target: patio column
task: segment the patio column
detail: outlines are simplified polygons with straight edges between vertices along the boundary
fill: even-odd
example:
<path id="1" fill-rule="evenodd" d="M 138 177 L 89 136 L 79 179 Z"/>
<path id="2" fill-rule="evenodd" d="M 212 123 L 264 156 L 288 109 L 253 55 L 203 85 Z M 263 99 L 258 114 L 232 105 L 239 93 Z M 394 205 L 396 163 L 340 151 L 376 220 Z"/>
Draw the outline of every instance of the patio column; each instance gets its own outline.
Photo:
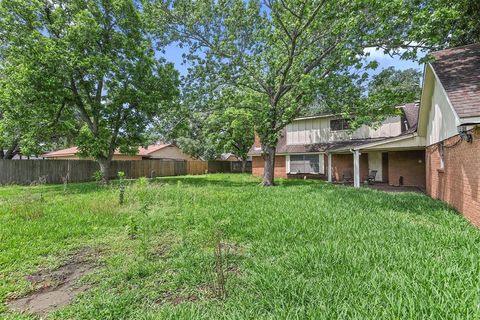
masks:
<path id="1" fill-rule="evenodd" d="M 354 159 L 354 186 L 355 188 L 359 188 L 360 186 L 360 154 L 359 150 L 354 150 L 354 155 L 353 153 Z"/>
<path id="2" fill-rule="evenodd" d="M 328 173 L 328 182 L 331 183 L 332 183 L 332 157 L 331 153 L 328 153 L 328 165 L 327 169 Z"/>

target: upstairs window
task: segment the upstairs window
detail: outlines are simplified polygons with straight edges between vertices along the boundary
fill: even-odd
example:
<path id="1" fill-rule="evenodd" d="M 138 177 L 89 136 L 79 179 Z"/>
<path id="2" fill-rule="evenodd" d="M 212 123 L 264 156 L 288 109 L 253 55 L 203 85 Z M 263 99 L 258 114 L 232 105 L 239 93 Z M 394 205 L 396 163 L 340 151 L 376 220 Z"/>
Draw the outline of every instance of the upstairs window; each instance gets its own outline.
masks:
<path id="1" fill-rule="evenodd" d="M 349 123 L 348 119 L 336 119 L 334 120 L 330 120 L 330 130 L 333 131 L 337 131 L 348 130 L 349 128 Z"/>

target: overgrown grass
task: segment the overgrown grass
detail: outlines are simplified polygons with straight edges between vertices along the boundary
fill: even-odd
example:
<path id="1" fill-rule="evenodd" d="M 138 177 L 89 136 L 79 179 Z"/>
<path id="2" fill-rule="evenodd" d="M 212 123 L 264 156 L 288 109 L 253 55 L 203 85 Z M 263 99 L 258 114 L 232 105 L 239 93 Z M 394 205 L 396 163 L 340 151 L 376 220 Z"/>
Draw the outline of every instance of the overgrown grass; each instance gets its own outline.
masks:
<path id="1" fill-rule="evenodd" d="M 91 284 L 91 289 L 78 297 L 74 303 L 48 315 L 53 319 L 354 319 L 480 319 L 480 232 L 448 207 L 423 195 L 413 193 L 389 194 L 371 190 L 328 185 L 318 181 L 281 181 L 279 186 L 272 188 L 258 187 L 259 181 L 250 175 L 217 175 L 163 178 L 142 186 L 131 184 L 126 189 L 124 206 L 118 204 L 118 187 L 103 188 L 93 184 L 70 184 L 65 195 L 62 186 L 20 187 L 0 187 L 0 300 L 4 301 L 27 294 L 33 287 L 24 277 L 42 268 L 55 268 L 63 263 L 67 254 L 86 247 L 98 249 L 100 268 L 83 280 Z M 220 233 L 225 253 L 226 299 L 220 299 L 215 295 L 216 269 L 215 250 Z M 12 314 L 2 305 L 0 317 L 30 319 L 34 316 Z"/>

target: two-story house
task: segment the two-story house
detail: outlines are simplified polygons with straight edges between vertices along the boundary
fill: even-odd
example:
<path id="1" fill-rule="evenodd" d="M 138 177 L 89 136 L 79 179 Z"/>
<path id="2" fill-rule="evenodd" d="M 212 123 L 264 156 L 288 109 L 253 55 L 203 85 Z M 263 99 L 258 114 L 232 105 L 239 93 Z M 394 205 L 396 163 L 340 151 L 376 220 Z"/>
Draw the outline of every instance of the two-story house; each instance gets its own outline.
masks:
<path id="1" fill-rule="evenodd" d="M 412 103 L 400 107 L 402 115 L 388 118 L 377 128 L 372 128 L 365 125 L 354 131 L 349 130 L 348 120 L 336 115 L 323 115 L 296 119 L 282 131 L 279 140 L 276 150 L 275 177 L 288 178 L 317 178 L 341 182 L 353 182 L 357 187 L 366 180 L 368 175 L 375 171 L 375 180 L 393 185 L 403 185 L 425 187 L 424 140 L 416 135 L 418 112 L 418 104 Z M 257 138 L 249 153 L 252 157 L 252 171 L 254 175 L 263 176 L 263 163 L 261 143 Z"/>
<path id="2" fill-rule="evenodd" d="M 348 121 L 337 116 L 331 115 L 297 119 L 282 132 L 277 148 L 275 176 L 284 178 L 309 176 L 327 179 L 331 182 L 349 180 L 353 174 L 354 185 L 358 188 L 369 172 L 373 170 L 377 171 L 376 180 L 393 185 L 405 185 L 425 187 L 428 195 L 445 201 L 462 213 L 473 223 L 480 226 L 480 44 L 473 44 L 432 53 L 433 61 L 425 65 L 422 93 L 420 105 L 408 104 L 402 107 L 403 116 L 388 119 L 377 130 L 365 126 L 352 133 L 348 132 Z M 250 152 L 253 157 L 253 175 L 263 175 L 263 164 L 260 141 L 256 140 Z"/>

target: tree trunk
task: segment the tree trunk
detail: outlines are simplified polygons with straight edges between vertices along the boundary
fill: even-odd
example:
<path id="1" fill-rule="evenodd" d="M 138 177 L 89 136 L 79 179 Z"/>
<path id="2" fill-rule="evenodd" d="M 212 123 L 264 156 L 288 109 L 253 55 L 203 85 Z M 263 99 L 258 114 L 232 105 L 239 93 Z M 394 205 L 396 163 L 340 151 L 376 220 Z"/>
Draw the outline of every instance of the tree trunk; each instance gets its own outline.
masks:
<path id="1" fill-rule="evenodd" d="M 100 159 L 96 160 L 98 161 L 102 175 L 102 181 L 101 179 L 102 184 L 108 184 L 109 180 L 110 172 L 110 168 L 111 160 L 109 159 Z"/>
<path id="2" fill-rule="evenodd" d="M 241 172 L 244 173 L 246 172 L 246 168 L 247 160 L 242 158 L 241 160 L 242 162 L 241 168 Z"/>
<path id="3" fill-rule="evenodd" d="M 17 147 L 15 146 L 11 148 L 6 150 L 6 152 L 5 153 L 2 149 L 2 154 L 3 154 L 1 158 L 3 159 L 10 160 L 14 158 L 14 157 L 18 152 Z"/>
<path id="4" fill-rule="evenodd" d="M 265 186 L 274 186 L 274 179 L 275 157 L 275 147 L 265 147 L 264 160 L 264 173 L 262 185 Z"/>

